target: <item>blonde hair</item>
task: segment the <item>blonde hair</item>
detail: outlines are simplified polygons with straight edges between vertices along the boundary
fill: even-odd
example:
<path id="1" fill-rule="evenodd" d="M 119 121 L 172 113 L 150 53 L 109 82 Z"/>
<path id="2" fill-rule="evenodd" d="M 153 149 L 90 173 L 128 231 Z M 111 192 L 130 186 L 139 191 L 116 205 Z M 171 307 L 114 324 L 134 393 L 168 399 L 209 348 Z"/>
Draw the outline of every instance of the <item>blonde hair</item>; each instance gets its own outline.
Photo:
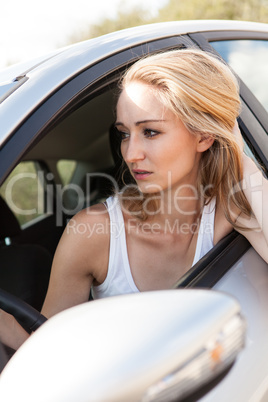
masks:
<path id="1" fill-rule="evenodd" d="M 196 49 L 185 49 L 161 53 L 146 57 L 135 63 L 124 75 L 121 82 L 121 90 L 133 81 L 137 81 L 154 87 L 157 91 L 157 95 L 165 107 L 172 111 L 184 124 L 193 135 L 200 133 L 205 137 L 213 137 L 214 141 L 212 146 L 202 154 L 200 162 L 197 189 L 206 187 L 204 203 L 209 203 L 212 198 L 216 196 L 219 203 L 224 207 L 225 217 L 234 225 L 229 208 L 227 196 L 231 195 L 229 200 L 248 216 L 251 212 L 251 208 L 241 188 L 241 182 L 243 178 L 241 151 L 233 133 L 233 129 L 240 110 L 239 86 L 235 77 L 227 65 L 212 55 Z M 142 206 L 147 197 L 145 193 L 142 200 L 134 205 L 128 203 L 128 211 L 140 211 L 139 218 L 144 219 L 148 218 Z M 128 193 L 132 197 L 137 190 L 132 188 L 124 193 L 124 199 Z M 236 190 L 230 194 L 231 188 Z"/>

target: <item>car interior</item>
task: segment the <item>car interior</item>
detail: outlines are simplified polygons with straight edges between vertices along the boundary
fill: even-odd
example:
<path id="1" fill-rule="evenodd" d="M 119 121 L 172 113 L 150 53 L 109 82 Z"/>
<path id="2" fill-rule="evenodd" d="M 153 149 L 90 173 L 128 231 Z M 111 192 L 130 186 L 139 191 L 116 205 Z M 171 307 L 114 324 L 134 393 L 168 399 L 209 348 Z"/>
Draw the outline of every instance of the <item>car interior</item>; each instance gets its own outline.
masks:
<path id="1" fill-rule="evenodd" d="M 81 209 L 104 200 L 114 191 L 116 171 L 115 166 L 117 150 L 111 148 L 111 137 L 113 133 L 111 127 L 114 120 L 113 103 L 113 92 L 111 89 L 100 94 L 73 111 L 52 128 L 23 158 L 21 162 L 5 181 L 0 190 L 0 218 L 1 222 L 0 239 L 1 244 L 0 253 L 1 265 L 0 274 L 1 288 L 25 301 L 35 308 L 40 311 L 47 289 L 53 256 L 59 240 L 68 220 Z M 33 169 L 30 173 L 24 168 L 29 166 Z M 25 201 L 31 199 L 30 207 Z M 38 213 L 29 214 L 33 211 L 38 211 Z"/>

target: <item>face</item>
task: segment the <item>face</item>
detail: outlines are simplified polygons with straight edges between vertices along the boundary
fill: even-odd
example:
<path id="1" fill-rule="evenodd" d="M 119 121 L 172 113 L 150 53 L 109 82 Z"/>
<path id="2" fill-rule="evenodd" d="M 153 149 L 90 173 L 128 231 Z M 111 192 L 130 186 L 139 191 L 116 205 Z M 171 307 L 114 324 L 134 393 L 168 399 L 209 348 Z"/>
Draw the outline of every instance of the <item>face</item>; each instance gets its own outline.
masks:
<path id="1" fill-rule="evenodd" d="M 181 121 L 169 110 L 164 107 L 157 96 L 157 90 L 150 86 L 139 82 L 132 82 L 123 90 L 119 98 L 117 106 L 117 118 L 116 125 L 122 137 L 121 149 L 122 155 L 132 175 L 136 181 L 139 188 L 143 193 L 151 193 L 187 185 L 195 185 L 197 177 L 198 167 L 201 154 L 199 145 L 200 141 L 200 136 L 196 136 L 189 132 Z"/>

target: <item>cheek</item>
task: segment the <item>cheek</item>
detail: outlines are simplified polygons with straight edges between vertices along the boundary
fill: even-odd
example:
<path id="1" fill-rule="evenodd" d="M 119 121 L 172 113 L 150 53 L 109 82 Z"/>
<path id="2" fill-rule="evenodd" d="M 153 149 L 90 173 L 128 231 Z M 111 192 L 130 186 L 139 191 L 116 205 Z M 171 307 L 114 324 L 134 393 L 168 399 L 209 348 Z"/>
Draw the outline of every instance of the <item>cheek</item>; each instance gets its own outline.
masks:
<path id="1" fill-rule="evenodd" d="M 175 153 L 187 155 L 195 155 L 197 152 L 197 147 L 198 139 L 194 135 L 190 133 L 185 133 L 187 134 L 181 135 L 175 139 L 171 145 L 170 150 L 170 152 L 174 154 Z"/>
<path id="2" fill-rule="evenodd" d="M 197 153 L 196 148 L 196 143 L 195 139 L 191 138 L 184 138 L 179 141 L 174 141 L 161 149 L 161 154 L 160 152 L 158 160 L 167 166 L 171 168 L 176 166 L 181 168 L 184 166 L 193 165 L 195 162 Z"/>
<path id="3" fill-rule="evenodd" d="M 126 151 L 127 147 L 126 149 L 126 144 L 123 142 L 121 142 L 120 149 L 122 157 L 125 163 L 126 163 L 125 160 Z"/>

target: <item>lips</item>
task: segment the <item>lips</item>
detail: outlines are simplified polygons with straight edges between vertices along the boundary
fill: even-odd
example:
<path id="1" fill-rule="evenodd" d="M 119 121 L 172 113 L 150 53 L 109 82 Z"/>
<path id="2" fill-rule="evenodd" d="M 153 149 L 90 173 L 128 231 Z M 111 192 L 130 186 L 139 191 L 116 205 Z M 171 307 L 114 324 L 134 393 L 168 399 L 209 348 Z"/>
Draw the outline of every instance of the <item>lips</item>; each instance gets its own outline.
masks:
<path id="1" fill-rule="evenodd" d="M 137 169 L 133 169 L 135 170 L 132 170 L 133 175 L 136 181 L 137 180 L 141 180 L 145 179 L 151 175 L 153 173 L 145 170 Z"/>

